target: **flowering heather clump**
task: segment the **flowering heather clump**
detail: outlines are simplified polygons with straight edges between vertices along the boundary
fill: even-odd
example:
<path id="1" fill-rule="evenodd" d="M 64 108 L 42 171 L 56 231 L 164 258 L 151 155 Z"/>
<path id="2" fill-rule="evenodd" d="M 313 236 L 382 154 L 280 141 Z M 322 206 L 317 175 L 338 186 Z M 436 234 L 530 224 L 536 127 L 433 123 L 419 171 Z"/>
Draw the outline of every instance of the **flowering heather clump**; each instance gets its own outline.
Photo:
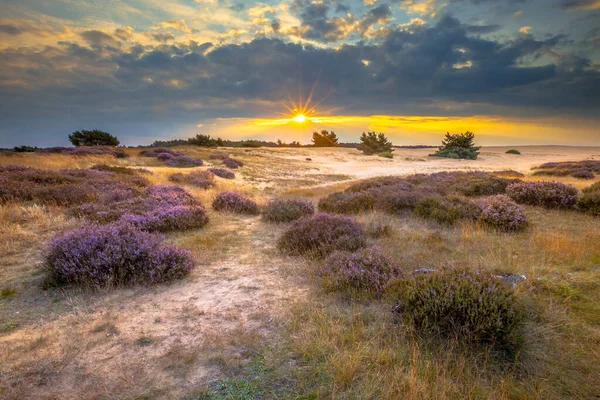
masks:
<path id="1" fill-rule="evenodd" d="M 399 277 L 402 273 L 401 269 L 398 264 L 382 252 L 377 246 L 359 250 L 353 253 L 345 251 L 337 251 L 331 254 L 325 261 L 320 273 L 323 279 L 323 283 L 326 289 L 334 291 L 356 290 L 379 294 L 382 292 L 385 286 L 391 279 Z"/>
<path id="2" fill-rule="evenodd" d="M 482 211 L 479 220 L 485 224 L 499 230 L 508 231 L 517 231 L 525 229 L 528 225 L 528 219 L 520 206 L 511 200 L 508 196 L 502 195 L 498 195 L 486 199 L 481 203 Z"/>
<path id="3" fill-rule="evenodd" d="M 375 208 L 382 211 L 395 214 L 413 210 L 421 199 L 432 196 L 423 193 L 417 190 L 407 190 L 403 187 L 395 186 L 395 187 L 376 189 L 368 191 L 375 197 Z"/>
<path id="4" fill-rule="evenodd" d="M 305 216 L 314 214 L 314 207 L 312 203 L 308 201 L 288 199 L 275 199 L 266 205 L 263 211 L 263 216 L 265 220 L 272 222 L 290 222 Z"/>
<path id="5" fill-rule="evenodd" d="M 570 175 L 575 178 L 582 179 L 594 179 L 595 175 L 593 171 L 590 169 L 583 168 L 579 168 L 571 171 Z"/>
<path id="6" fill-rule="evenodd" d="M 357 213 L 373 209 L 375 198 L 369 192 L 341 192 L 339 193 L 334 193 L 324 198 L 320 199 L 318 206 L 320 211 L 346 214 Z"/>
<path id="7" fill-rule="evenodd" d="M 593 179 L 596 174 L 600 174 L 600 160 L 583 160 L 585 161 L 571 162 L 551 162 L 543 164 L 540 166 L 533 169 L 537 170 L 533 175 L 558 176 L 570 176 L 581 179 Z"/>
<path id="8" fill-rule="evenodd" d="M 212 204 L 213 209 L 217 211 L 233 212 L 235 213 L 255 215 L 259 214 L 258 205 L 250 199 L 236 192 L 220 192 L 216 197 Z"/>
<path id="9" fill-rule="evenodd" d="M 215 186 L 214 179 L 214 174 L 207 170 L 203 171 L 195 171 L 188 174 L 176 173 L 169 176 L 169 180 L 176 183 L 187 184 L 205 189 L 211 188 Z"/>
<path id="10" fill-rule="evenodd" d="M 241 161 L 231 158 L 227 158 L 223 160 L 223 164 L 229 168 L 234 169 L 238 169 L 236 168 L 241 167 L 244 165 Z"/>
<path id="11" fill-rule="evenodd" d="M 583 189 L 583 195 L 577 202 L 577 208 L 582 211 L 589 213 L 593 215 L 600 216 L 600 182 L 596 182 L 595 184 L 587 188 Z"/>
<path id="12" fill-rule="evenodd" d="M 577 202 L 577 189 L 573 186 L 557 182 L 546 181 L 548 182 L 522 182 L 511 184 L 507 189 L 507 195 L 518 203 L 541 206 L 548 208 L 556 208 L 563 209 L 572 207 Z"/>
<path id="13" fill-rule="evenodd" d="M 45 261 L 45 267 L 49 273 L 51 279 L 58 283 L 67 283 L 95 287 L 115 286 L 137 284 L 154 284 L 181 278 L 194 267 L 190 252 L 173 247 L 161 245 L 161 237 L 156 235 L 140 231 L 132 226 L 124 224 L 112 224 L 104 226 L 88 225 L 55 238 L 50 242 Z"/>
<path id="14" fill-rule="evenodd" d="M 225 154 L 221 153 L 212 153 L 214 154 L 210 154 L 209 157 L 210 160 L 224 160 L 228 158 L 229 157 Z"/>
<path id="15" fill-rule="evenodd" d="M 454 197 L 448 198 L 435 197 L 431 198 L 426 198 L 418 202 L 415 208 L 415 214 L 421 217 L 434 220 L 440 224 L 451 225 L 462 219 L 469 220 L 476 220 L 481 212 L 481 209 L 475 204 L 465 199 Z"/>
<path id="16" fill-rule="evenodd" d="M 337 250 L 355 251 L 365 246 L 366 242 L 366 237 L 359 223 L 350 217 L 332 214 L 322 213 L 318 213 L 313 216 L 304 217 L 294 222 L 292 226 L 282 235 L 278 242 L 278 248 L 282 251 L 292 254 L 312 254 L 316 256 L 323 256 Z"/>
<path id="17" fill-rule="evenodd" d="M 518 330 L 521 320 L 521 316 L 512 293 L 497 280 L 483 273 L 464 270 L 444 270 L 440 272 L 418 275 L 414 284 L 405 285 L 402 291 L 394 294 L 398 302 L 394 311 L 405 315 L 414 325 L 417 330 L 433 336 L 445 336 L 467 342 L 489 342 L 509 347 L 518 345 Z"/>
<path id="18" fill-rule="evenodd" d="M 169 160 L 175 157 L 175 156 L 170 153 L 159 153 L 156 157 L 158 160 L 165 161 Z"/>
<path id="19" fill-rule="evenodd" d="M 89 169 L 106 172 L 112 172 L 117 174 L 128 175 L 133 175 L 137 172 L 140 172 L 135 169 L 119 166 L 115 166 L 104 164 L 98 164 L 93 166 Z"/>
<path id="20" fill-rule="evenodd" d="M 163 148 L 151 148 L 153 149 L 144 150 L 139 153 L 140 156 L 147 157 L 152 157 L 156 158 L 160 154 L 170 154 L 175 157 L 175 156 L 179 156 L 183 155 L 182 153 L 174 151 L 169 149 Z"/>
<path id="21" fill-rule="evenodd" d="M 221 168 L 209 168 L 208 171 L 219 177 L 226 179 L 233 179 L 235 178 L 235 174 L 231 171 Z"/>
<path id="22" fill-rule="evenodd" d="M 63 154 L 79 156 L 102 155 L 112 155 L 120 158 L 124 156 L 122 150 L 107 146 L 79 146 L 77 147 L 54 147 L 42 149 L 38 150 L 38 154 L 42 154 L 46 153 L 51 154 Z"/>
<path id="23" fill-rule="evenodd" d="M 107 223 L 122 220 L 130 223 L 143 230 L 164 232 L 176 230 L 183 230 L 199 228 L 209 222 L 204 207 L 180 186 L 149 186 L 141 196 L 120 201 L 85 204 L 78 209 L 79 214 L 90 220 L 100 223 Z"/>
<path id="24" fill-rule="evenodd" d="M 114 193 L 122 197 L 132 197 L 138 194 L 149 182 L 144 178 L 139 176 L 119 174 L 93 169 L 72 169 L 56 171 L 48 171 L 31 168 L 16 168 L 8 166 L 0 169 L 0 201 L 18 200 L 23 201 L 33 201 L 46 204 L 54 204 L 63 206 L 74 205 L 100 199 Z"/>
<path id="25" fill-rule="evenodd" d="M 202 166 L 203 162 L 201 159 L 189 157 L 189 156 L 182 155 L 180 156 L 176 156 L 166 160 L 166 165 L 173 167 L 187 168 L 191 167 Z"/>

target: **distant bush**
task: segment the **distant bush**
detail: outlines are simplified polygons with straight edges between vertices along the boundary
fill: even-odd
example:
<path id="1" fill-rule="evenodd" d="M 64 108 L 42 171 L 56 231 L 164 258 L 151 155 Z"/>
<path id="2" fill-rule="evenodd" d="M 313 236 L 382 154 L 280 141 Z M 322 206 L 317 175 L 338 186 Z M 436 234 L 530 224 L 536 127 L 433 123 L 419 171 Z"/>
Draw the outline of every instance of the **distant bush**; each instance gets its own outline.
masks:
<path id="1" fill-rule="evenodd" d="M 325 212 L 348 214 L 358 213 L 362 211 L 372 210 L 375 202 L 374 196 L 366 192 L 341 192 L 339 193 L 334 193 L 324 198 L 320 199 L 318 206 L 319 210 Z"/>
<path id="2" fill-rule="evenodd" d="M 181 231 L 200 228 L 204 226 L 209 220 L 204 208 L 200 205 L 171 205 L 167 206 L 158 207 L 151 212 L 143 214 L 124 214 L 120 219 L 120 221 L 126 222 L 134 226 L 139 229 L 150 232 L 158 232 Z"/>
<path id="3" fill-rule="evenodd" d="M 14 152 L 22 153 L 23 152 L 35 152 L 39 150 L 39 148 L 37 147 L 27 146 L 23 145 L 25 146 L 15 146 L 13 149 Z"/>
<path id="4" fill-rule="evenodd" d="M 519 155 L 522 153 L 519 150 L 515 149 L 510 149 L 506 151 L 506 154 L 510 154 Z"/>
<path id="5" fill-rule="evenodd" d="M 208 147 L 224 146 L 224 141 L 220 138 L 215 139 L 208 135 L 201 135 L 199 134 L 194 137 L 188 139 L 188 143 L 192 145 Z"/>
<path id="6" fill-rule="evenodd" d="M 257 140 L 245 140 L 240 143 L 241 147 L 250 148 L 258 148 L 262 147 L 262 142 L 261 142 Z"/>
<path id="7" fill-rule="evenodd" d="M 433 220 L 444 225 L 451 225 L 460 220 L 475 220 L 479 217 L 481 210 L 477 205 L 467 200 L 456 197 L 445 198 L 437 197 L 431 197 L 420 200 L 417 204 L 414 211 L 416 215 L 424 218 Z"/>
<path id="8" fill-rule="evenodd" d="M 444 140 L 442 141 L 442 145 L 437 152 L 430 155 L 432 156 L 459 159 L 470 159 L 474 160 L 478 157 L 480 148 L 474 145 L 474 134 L 468 131 L 464 133 L 454 134 L 447 133 Z"/>
<path id="9" fill-rule="evenodd" d="M 393 154 L 390 150 L 390 152 L 382 152 L 377 155 L 384 158 L 386 158 L 392 159 L 393 158 Z"/>
<path id="10" fill-rule="evenodd" d="M 511 198 L 518 203 L 538 206 L 542 206 L 548 208 L 558 208 L 563 209 L 572 207 L 577 202 L 577 189 L 573 186 L 557 182 L 524 182 L 514 183 L 508 186 L 506 193 Z"/>
<path id="11" fill-rule="evenodd" d="M 214 174 L 208 170 L 202 171 L 195 171 L 187 174 L 179 173 L 172 174 L 167 178 L 172 182 L 191 185 L 204 189 L 209 189 L 215 186 L 214 179 Z"/>
<path id="12" fill-rule="evenodd" d="M 46 153 L 51 154 L 63 154 L 77 156 L 107 155 L 111 155 L 121 159 L 121 155 L 126 154 L 120 149 L 115 149 L 114 147 L 100 146 L 80 146 L 78 147 L 54 147 L 39 149 L 37 153 L 44 154 Z"/>
<path id="13" fill-rule="evenodd" d="M 490 172 L 491 175 L 499 177 L 510 178 L 518 178 L 526 176 L 522 173 L 514 170 L 497 170 L 499 171 L 494 171 Z"/>
<path id="14" fill-rule="evenodd" d="M 89 225 L 56 237 L 50 242 L 45 259 L 45 266 L 51 280 L 58 283 L 67 283 L 93 287 L 100 287 L 139 284 L 154 284 L 181 278 L 187 274 L 194 266 L 190 252 L 170 246 L 161 245 L 161 237 L 144 232 L 125 224 L 112 224 L 104 226 Z"/>
<path id="15" fill-rule="evenodd" d="M 163 148 L 151 148 L 153 149 L 144 150 L 139 153 L 140 156 L 147 157 L 153 157 L 155 158 L 162 154 L 162 155 L 169 154 L 174 157 L 183 155 L 182 153 L 174 151 L 169 149 Z"/>
<path id="16" fill-rule="evenodd" d="M 520 206 L 511 200 L 508 196 L 502 195 L 498 195 L 486 199 L 481 203 L 482 211 L 479 220 L 485 224 L 496 229 L 506 231 L 519 231 L 525 229 L 528 225 L 528 219 Z"/>
<path id="17" fill-rule="evenodd" d="M 593 179 L 596 174 L 600 174 L 600 160 L 582 160 L 584 161 L 572 162 L 551 162 L 543 164 L 533 169 L 535 169 L 534 175 L 555 176 L 571 176 L 580 179 Z"/>
<path id="18" fill-rule="evenodd" d="M 238 169 L 236 168 L 241 167 L 244 165 L 241 161 L 231 158 L 227 158 L 223 160 L 223 164 L 229 168 L 234 169 Z"/>
<path id="19" fill-rule="evenodd" d="M 171 159 L 175 157 L 173 154 L 169 153 L 160 153 L 155 157 L 159 160 L 162 161 L 166 161 Z"/>
<path id="20" fill-rule="evenodd" d="M 231 171 L 225 170 L 227 169 L 217 168 L 209 168 L 208 170 L 216 176 L 226 179 L 233 179 L 235 178 L 235 174 Z"/>
<path id="21" fill-rule="evenodd" d="M 360 138 L 360 145 L 358 146 L 358 150 L 363 152 L 365 155 L 369 155 L 378 154 L 381 156 L 383 154 L 389 154 L 388 158 L 392 158 L 392 144 L 387 138 L 384 133 L 380 133 L 370 132 L 365 133 L 363 132 Z"/>
<path id="22" fill-rule="evenodd" d="M 323 279 L 323 283 L 326 289 L 334 291 L 362 291 L 377 294 L 382 293 L 385 286 L 391 279 L 400 277 L 402 273 L 399 264 L 386 255 L 377 247 L 369 247 L 371 248 L 360 249 L 353 253 L 345 251 L 337 251 L 331 254 L 326 260 L 319 274 Z"/>
<path id="23" fill-rule="evenodd" d="M 221 211 L 245 214 L 255 215 L 259 214 L 259 209 L 257 204 L 250 199 L 236 192 L 220 192 L 215 198 L 212 204 L 213 209 L 217 211 Z"/>
<path id="24" fill-rule="evenodd" d="M 590 169 L 582 168 L 578 168 L 580 169 L 575 169 L 570 172 L 570 175 L 575 178 L 582 179 L 592 179 L 596 178 L 594 172 Z"/>
<path id="25" fill-rule="evenodd" d="M 212 153 L 214 154 L 210 154 L 209 157 L 210 160 L 224 160 L 228 158 L 228 155 L 220 153 Z"/>
<path id="26" fill-rule="evenodd" d="M 187 168 L 194 167 L 203 165 L 203 161 L 201 159 L 189 157 L 190 156 L 181 155 L 183 156 L 175 156 L 166 160 L 165 164 L 172 167 Z"/>
<path id="27" fill-rule="evenodd" d="M 348 217 L 338 215 L 323 213 L 318 213 L 313 216 L 305 217 L 295 221 L 291 227 L 286 231 L 278 241 L 277 245 L 280 250 L 287 253 L 296 254 L 311 254 L 317 256 L 323 256 L 336 250 L 354 251 L 365 246 L 366 242 L 366 237 L 359 223 Z"/>
<path id="28" fill-rule="evenodd" d="M 314 207 L 311 202 L 302 200 L 286 199 L 276 199 L 269 202 L 263 209 L 263 218 L 270 222 L 289 222 L 294 221 L 305 216 L 314 214 Z"/>
<path id="29" fill-rule="evenodd" d="M 335 147 L 339 146 L 338 139 L 336 135 L 333 131 L 329 132 L 327 130 L 323 130 L 320 132 L 313 132 L 312 142 L 315 147 Z"/>
<path id="30" fill-rule="evenodd" d="M 403 290 L 395 294 L 398 301 L 394 311 L 406 317 L 418 331 L 428 335 L 453 338 L 463 342 L 480 342 L 496 344 L 508 348 L 515 348 L 519 343 L 519 330 L 522 319 L 520 310 L 512 293 L 500 282 L 487 274 L 465 270 L 445 270 L 441 272 L 418 275 L 413 285 L 403 285 Z"/>
<path id="31" fill-rule="evenodd" d="M 97 164 L 93 166 L 90 169 L 99 171 L 110 172 L 117 174 L 124 175 L 134 175 L 139 172 L 138 170 L 126 167 L 112 165 L 102 164 Z"/>
<path id="32" fill-rule="evenodd" d="M 79 131 L 76 131 L 69 135 L 69 140 L 73 145 L 77 147 L 82 146 L 118 146 L 120 142 L 116 137 L 106 132 L 98 130 L 83 130 Z"/>

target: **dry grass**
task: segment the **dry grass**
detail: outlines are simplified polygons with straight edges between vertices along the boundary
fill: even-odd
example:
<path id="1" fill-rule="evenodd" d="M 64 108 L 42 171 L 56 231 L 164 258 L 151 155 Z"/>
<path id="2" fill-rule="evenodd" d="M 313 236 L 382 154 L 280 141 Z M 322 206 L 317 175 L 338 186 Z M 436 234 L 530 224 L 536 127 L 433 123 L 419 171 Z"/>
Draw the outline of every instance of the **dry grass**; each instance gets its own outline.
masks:
<path id="1" fill-rule="evenodd" d="M 173 284 L 148 288 L 137 287 L 97 293 L 68 288 L 42 291 L 39 286 L 43 244 L 52 234 L 81 223 L 67 217 L 63 209 L 29 204 L 0 205 L 0 358 L 0 398 L 31 398 L 279 398 L 412 399 L 435 398 L 595 398 L 600 391 L 600 235 L 598 219 L 574 212 L 525 208 L 532 227 L 519 234 L 498 234 L 471 222 L 448 228 L 416 218 L 370 213 L 357 216 L 367 226 L 385 223 L 390 228 L 387 235 L 371 239 L 408 269 L 437 268 L 449 265 L 483 269 L 498 274 L 526 274 L 528 279 L 515 289 L 529 311 L 524 346 L 516 359 L 508 359 L 484 347 L 466 348 L 461 344 L 422 339 L 408 326 L 397 324 L 390 311 L 392 304 L 385 299 L 359 301 L 324 292 L 313 272 L 318 262 L 280 255 L 273 246 L 287 225 L 271 225 L 256 217 L 215 213 L 209 206 L 217 192 L 235 189 L 262 204 L 274 196 L 308 197 L 314 200 L 351 185 L 350 177 L 303 158 L 331 158 L 336 163 L 345 162 L 340 152 L 287 149 L 227 149 L 228 154 L 245 162 L 245 167 L 235 170 L 236 180 L 216 179 L 217 186 L 209 190 L 185 187 L 206 206 L 211 222 L 201 230 L 168 234 L 167 240 L 192 251 L 198 266 L 187 279 Z M 148 177 L 154 184 L 169 184 L 168 175 L 222 165 L 206 158 L 217 149 L 183 148 L 177 149 L 206 161 L 206 166 L 192 169 L 169 168 L 150 158 L 137 157 L 138 149 L 127 149 L 130 158 L 21 154 L 0 157 L 0 165 L 18 164 L 51 169 L 86 167 L 99 163 L 146 167 L 154 173 Z M 572 181 L 580 188 L 592 182 Z"/>

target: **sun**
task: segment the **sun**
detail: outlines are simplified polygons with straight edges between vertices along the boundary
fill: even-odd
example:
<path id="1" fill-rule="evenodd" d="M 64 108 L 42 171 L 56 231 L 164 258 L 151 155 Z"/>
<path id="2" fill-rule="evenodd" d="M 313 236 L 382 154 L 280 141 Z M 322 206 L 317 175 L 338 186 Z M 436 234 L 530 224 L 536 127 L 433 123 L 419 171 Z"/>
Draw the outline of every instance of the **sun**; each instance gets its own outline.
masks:
<path id="1" fill-rule="evenodd" d="M 304 123 L 307 119 L 305 115 L 301 114 L 297 114 L 292 120 L 298 123 Z"/>

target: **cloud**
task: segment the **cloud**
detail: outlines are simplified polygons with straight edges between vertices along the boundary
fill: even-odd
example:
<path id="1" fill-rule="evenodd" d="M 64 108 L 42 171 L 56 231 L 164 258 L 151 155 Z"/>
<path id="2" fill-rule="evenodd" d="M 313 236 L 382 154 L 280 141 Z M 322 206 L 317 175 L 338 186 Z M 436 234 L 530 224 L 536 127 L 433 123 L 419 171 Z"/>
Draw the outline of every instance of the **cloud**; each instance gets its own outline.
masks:
<path id="1" fill-rule="evenodd" d="M 571 11 L 576 10 L 587 10 L 600 9 L 600 0 L 561 0 L 558 6 L 563 9 Z"/>
<path id="2" fill-rule="evenodd" d="M 530 26 L 524 26 L 520 28 L 519 27 L 519 32 L 526 35 L 530 34 L 530 33 L 533 28 Z"/>
<path id="3" fill-rule="evenodd" d="M 11 24 L 0 24 L 0 34 L 8 34 L 6 35 L 16 36 L 22 33 L 22 30 L 15 26 Z"/>
<path id="4" fill-rule="evenodd" d="M 188 26 L 184 20 L 174 20 L 170 21 L 164 21 L 159 24 L 163 28 L 169 28 L 178 30 L 182 32 L 189 33 L 193 32 L 192 31 Z"/>
<path id="5" fill-rule="evenodd" d="M 112 46 L 116 46 L 120 44 L 113 36 L 97 30 L 91 30 L 87 31 L 83 31 L 80 35 L 90 46 L 95 47 Z"/>

